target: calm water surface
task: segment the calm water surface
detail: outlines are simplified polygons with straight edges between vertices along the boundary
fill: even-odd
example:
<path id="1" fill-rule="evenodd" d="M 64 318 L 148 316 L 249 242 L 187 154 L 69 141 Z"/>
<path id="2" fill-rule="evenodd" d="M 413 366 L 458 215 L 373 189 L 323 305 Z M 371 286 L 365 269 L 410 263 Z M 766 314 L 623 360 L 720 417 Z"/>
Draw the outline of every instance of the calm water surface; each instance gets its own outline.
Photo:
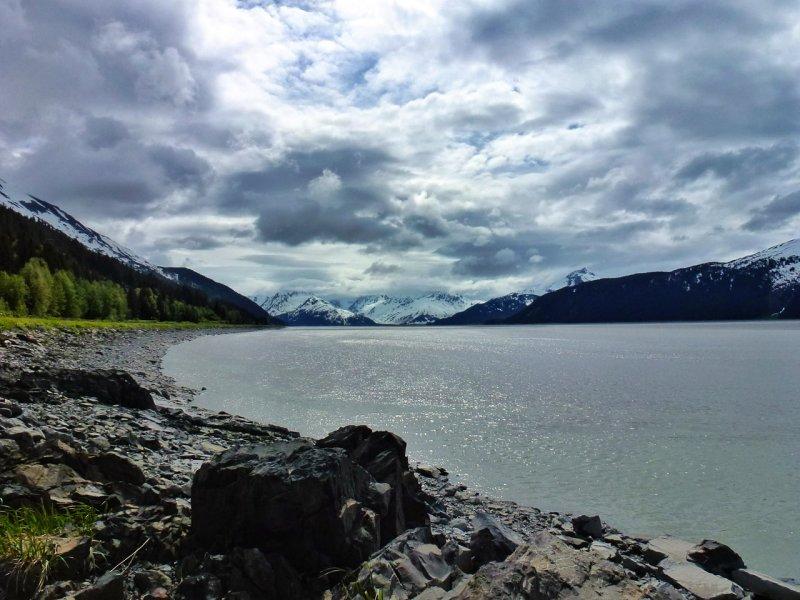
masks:
<path id="1" fill-rule="evenodd" d="M 454 478 L 489 494 L 546 509 L 595 513 L 628 533 L 670 533 L 692 539 L 711 537 L 734 546 L 750 566 L 778 576 L 800 576 L 800 322 L 596 325 L 429 328 L 300 328 L 205 337 L 172 348 L 164 360 L 165 371 L 185 384 L 208 389 L 197 398 L 198 405 L 282 425 L 318 437 L 346 423 L 364 423 L 393 431 L 406 438 L 412 458 L 447 467 Z"/>

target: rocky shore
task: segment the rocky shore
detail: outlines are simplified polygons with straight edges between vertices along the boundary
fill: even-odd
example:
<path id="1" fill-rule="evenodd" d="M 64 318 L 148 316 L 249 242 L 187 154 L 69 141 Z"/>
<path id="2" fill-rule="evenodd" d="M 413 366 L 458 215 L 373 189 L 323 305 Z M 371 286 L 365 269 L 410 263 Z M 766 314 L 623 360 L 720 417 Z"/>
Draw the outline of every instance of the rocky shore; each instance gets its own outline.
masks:
<path id="1" fill-rule="evenodd" d="M 195 391 L 180 386 L 160 372 L 161 357 L 170 345 L 211 331 L 104 331 L 75 332 L 0 332 L 0 495 L 4 512 L 27 506 L 56 513 L 89 506 L 96 518 L 90 532 L 66 530 L 46 540 L 56 558 L 49 571 L 0 558 L 0 598 L 115 600 L 126 598 L 245 599 L 512 599 L 588 598 L 719 599 L 737 598 L 800 599 L 799 587 L 747 569 L 735 551 L 714 541 L 629 537 L 593 516 L 552 513 L 488 498 L 450 481 L 444 468 L 410 464 L 402 438 L 359 425 L 342 428 L 317 441 L 277 426 L 260 424 L 227 414 L 206 411 L 191 405 Z"/>

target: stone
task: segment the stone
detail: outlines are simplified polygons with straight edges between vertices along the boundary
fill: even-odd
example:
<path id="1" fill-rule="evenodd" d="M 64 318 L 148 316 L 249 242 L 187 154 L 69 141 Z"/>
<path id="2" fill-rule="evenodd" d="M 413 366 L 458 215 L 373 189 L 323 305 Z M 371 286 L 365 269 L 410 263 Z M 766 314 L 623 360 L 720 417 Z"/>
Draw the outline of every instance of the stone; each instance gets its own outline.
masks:
<path id="1" fill-rule="evenodd" d="M 207 573 L 203 573 L 184 578 L 178 586 L 176 591 L 179 598 L 186 600 L 220 600 L 223 596 L 222 585 L 218 577 Z"/>
<path id="2" fill-rule="evenodd" d="M 155 404 L 150 392 L 136 382 L 128 372 L 116 369 L 99 369 L 93 370 L 55 368 L 46 370 L 23 372 L 16 384 L 16 391 L 25 392 L 36 389 L 47 389 L 52 386 L 67 395 L 75 397 L 93 397 L 103 404 L 120 406 L 137 409 L 155 409 Z"/>
<path id="3" fill-rule="evenodd" d="M 228 450 L 202 465 L 194 477 L 191 494 L 193 540 L 197 547 L 206 551 L 223 552 L 234 547 L 258 548 L 266 554 L 275 553 L 282 555 L 297 571 L 317 573 L 329 567 L 355 567 L 379 548 L 379 515 L 368 505 L 370 475 L 352 461 L 342 448 L 320 448 L 307 438 Z"/>
<path id="4" fill-rule="evenodd" d="M 695 544 L 670 536 L 661 536 L 648 541 L 644 549 L 644 556 L 650 563 L 656 565 L 665 559 L 668 559 L 676 563 L 686 562 L 689 553 L 695 548 Z"/>
<path id="5" fill-rule="evenodd" d="M 601 538 L 603 534 L 603 526 L 600 517 L 596 515 L 592 516 L 583 515 L 579 515 L 572 518 L 571 522 L 573 529 L 576 534 L 593 538 Z"/>
<path id="6" fill-rule="evenodd" d="M 44 440 L 44 434 L 38 429 L 22 426 L 16 426 L 4 430 L 2 433 L 3 437 L 16 441 L 19 446 L 24 449 L 31 449 L 38 443 Z"/>
<path id="7" fill-rule="evenodd" d="M 516 533 L 486 513 L 478 512 L 473 519 L 473 532 L 470 539 L 470 549 L 477 565 L 482 565 L 488 562 L 503 560 L 523 544 L 522 538 Z"/>
<path id="8" fill-rule="evenodd" d="M 704 540 L 688 552 L 687 557 L 690 561 L 694 562 L 706 570 L 715 574 L 730 578 L 730 574 L 735 570 L 745 568 L 745 564 L 740 556 L 728 546 L 712 540 Z"/>
<path id="9" fill-rule="evenodd" d="M 735 582 L 758 596 L 771 600 L 800 600 L 800 586 L 791 584 L 765 574 L 748 569 L 743 568 L 732 571 L 732 578 Z"/>
<path id="10" fill-rule="evenodd" d="M 385 544 L 408 528 L 423 526 L 428 524 L 427 506 L 421 496 L 421 489 L 416 478 L 409 468 L 405 441 L 397 435 L 384 431 L 373 432 L 370 428 L 364 425 L 355 425 L 339 428 L 317 442 L 318 446 L 324 448 L 340 448 L 346 451 L 353 461 L 365 469 L 376 481 L 390 486 L 389 503 L 389 511 L 385 513 L 381 521 L 381 544 Z"/>
<path id="11" fill-rule="evenodd" d="M 729 580 L 709 572 L 691 563 L 675 563 L 667 560 L 663 566 L 663 575 L 666 580 L 692 593 L 700 600 L 735 600 L 744 597 L 744 592 L 740 586 Z"/>
<path id="12" fill-rule="evenodd" d="M 114 571 L 109 571 L 100 577 L 89 587 L 82 590 L 75 595 L 75 600 L 125 600 L 124 585 L 123 575 Z"/>
<path id="13" fill-rule="evenodd" d="M 15 418 L 19 416 L 23 413 L 23 409 L 16 403 L 11 401 L 4 398 L 0 398 L 0 416 L 7 418 Z"/>
<path id="14" fill-rule="evenodd" d="M 610 561 L 615 560 L 618 556 L 617 550 L 610 544 L 598 541 L 593 541 L 590 546 L 590 550 L 604 560 L 608 560 Z"/>
<path id="15" fill-rule="evenodd" d="M 128 483 L 135 485 L 143 485 L 146 479 L 141 467 L 123 455 L 116 452 L 107 452 L 90 457 L 89 460 L 90 468 L 96 471 L 103 479 L 114 482 Z"/>
<path id="16" fill-rule="evenodd" d="M 447 596 L 448 600 L 565 600 L 569 599 L 640 600 L 652 597 L 636 581 L 628 578 L 621 567 L 606 561 L 600 561 L 590 553 L 572 548 L 549 533 L 540 533 L 531 538 L 530 543 L 519 546 L 504 562 L 496 561 L 485 564 L 472 576 L 462 582 Z"/>
<path id="17" fill-rule="evenodd" d="M 18 466 L 14 472 L 16 480 L 22 484 L 30 488 L 41 491 L 45 491 L 69 485 L 82 484 L 87 482 L 75 470 L 64 464 L 50 464 L 30 463 Z"/>

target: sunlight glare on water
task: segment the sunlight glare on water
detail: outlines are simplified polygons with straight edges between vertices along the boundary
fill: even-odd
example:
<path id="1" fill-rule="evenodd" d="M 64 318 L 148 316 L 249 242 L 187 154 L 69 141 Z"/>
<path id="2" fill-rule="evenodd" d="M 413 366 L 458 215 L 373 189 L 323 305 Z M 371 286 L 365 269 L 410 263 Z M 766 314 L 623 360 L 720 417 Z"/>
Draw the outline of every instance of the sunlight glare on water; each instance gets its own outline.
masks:
<path id="1" fill-rule="evenodd" d="M 800 576 L 800 393 L 800 322 L 760 322 L 756 323 L 650 324 L 435 328 L 293 328 L 199 338 L 171 349 L 164 361 L 165 370 L 182 384 L 208 388 L 197 399 L 198 405 L 285 426 L 309 436 L 321 436 L 343 424 L 360 423 L 394 431 L 407 440 L 411 458 L 447 467 L 452 477 L 483 492 L 545 509 L 595 513 L 629 533 L 674 534 L 696 541 L 708 536 L 734 546 L 750 566 L 778 576 Z"/>

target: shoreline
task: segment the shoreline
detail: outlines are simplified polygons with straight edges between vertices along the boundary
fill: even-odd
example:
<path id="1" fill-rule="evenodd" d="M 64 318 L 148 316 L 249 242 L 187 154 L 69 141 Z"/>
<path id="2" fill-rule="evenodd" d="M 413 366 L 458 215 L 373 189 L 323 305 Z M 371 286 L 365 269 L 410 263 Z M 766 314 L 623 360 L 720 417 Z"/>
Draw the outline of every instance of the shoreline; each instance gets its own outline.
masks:
<path id="1" fill-rule="evenodd" d="M 232 446 L 298 441 L 300 435 L 277 425 L 262 425 L 236 416 L 213 412 L 191 405 L 197 390 L 181 386 L 161 371 L 162 358 L 171 346 L 205 335 L 235 333 L 243 330 L 210 329 L 160 331 L 0 332 L 0 397 L 9 397 L 17 407 L 2 416 L 6 432 L 15 428 L 4 449 L 2 482 L 4 501 L 21 503 L 38 494 L 58 505 L 79 499 L 100 505 L 112 498 L 121 500 L 120 507 L 130 506 L 127 516 L 118 518 L 98 539 L 114 548 L 110 558 L 125 558 L 149 536 L 159 540 L 135 555 L 128 571 L 133 574 L 141 557 L 144 572 L 157 564 L 159 586 L 149 580 L 138 587 L 162 588 L 169 597 L 191 597 L 179 589 L 185 543 L 192 532 L 192 480 L 198 468 Z M 750 572 L 734 573 L 741 566 L 734 562 L 706 570 L 686 558 L 694 546 L 669 537 L 646 539 L 625 535 L 594 516 L 549 512 L 483 496 L 461 484 L 451 484 L 444 469 L 417 464 L 410 468 L 419 497 L 424 498 L 431 534 L 441 542 L 440 556 L 448 543 L 455 550 L 449 561 L 456 574 L 444 582 L 432 577 L 422 591 L 426 598 L 487 598 L 493 595 L 466 595 L 470 586 L 475 587 L 477 574 L 494 564 L 520 570 L 521 548 L 548 548 L 546 554 L 567 553 L 575 565 L 609 564 L 616 575 L 607 580 L 642 591 L 641 597 L 688 598 L 693 585 L 696 598 L 703 584 L 732 593 L 707 597 L 744 597 L 748 586 L 763 593 L 775 585 L 794 593 L 790 585 Z M 156 410 L 104 404 L 60 391 L 57 384 L 46 390 L 41 386 L 23 389 L 14 380 L 22 371 L 42 371 L 53 380 L 52 368 L 87 371 L 122 369 L 156 398 Z M 76 447 L 92 461 L 96 456 L 123 455 L 121 460 L 95 482 L 70 466 L 70 472 L 51 474 L 52 456 L 45 462 L 48 477 L 41 477 L 42 458 L 35 448 L 55 441 Z M 482 564 L 476 564 L 476 533 L 489 530 L 490 546 L 506 546 L 510 551 L 491 556 Z M 93 572 L 83 579 L 67 579 L 58 592 L 67 595 L 97 584 Z M 584 586 L 604 588 L 587 575 Z M 758 579 L 741 587 L 723 575 L 743 582 Z M 395 554 L 401 536 L 389 542 Z M 717 546 L 706 555 L 725 554 Z M 137 586 L 122 576 L 126 589 Z"/>

